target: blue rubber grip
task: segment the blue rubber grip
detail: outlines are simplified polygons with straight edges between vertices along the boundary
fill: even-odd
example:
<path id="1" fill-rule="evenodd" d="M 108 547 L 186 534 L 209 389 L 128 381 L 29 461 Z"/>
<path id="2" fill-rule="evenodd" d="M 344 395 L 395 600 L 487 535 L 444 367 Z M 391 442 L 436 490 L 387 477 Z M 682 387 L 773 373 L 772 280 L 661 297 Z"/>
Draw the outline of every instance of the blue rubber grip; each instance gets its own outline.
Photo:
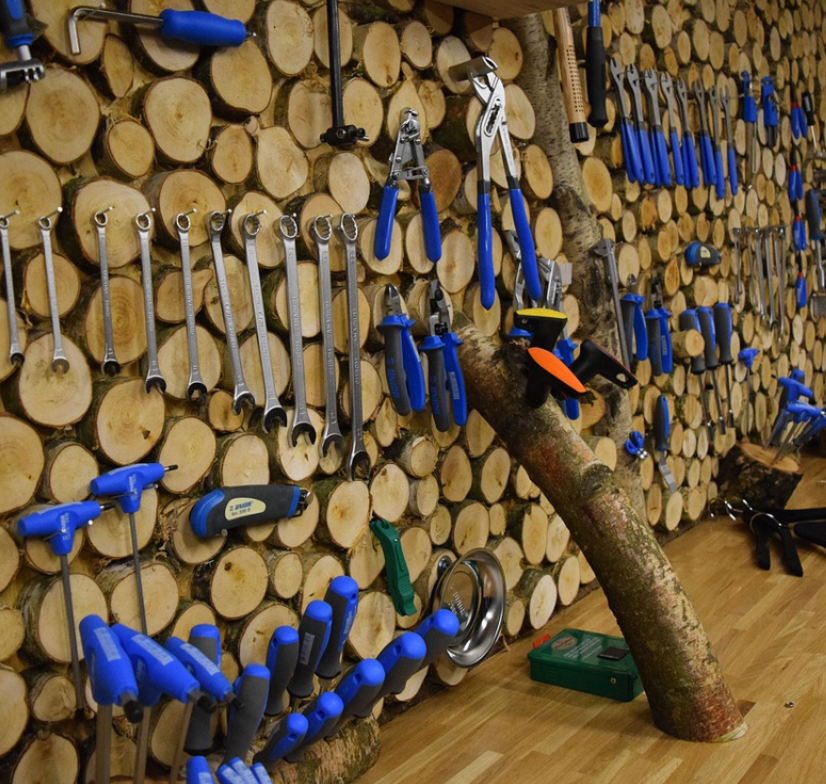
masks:
<path id="1" fill-rule="evenodd" d="M 643 127 L 637 130 L 636 136 L 640 153 L 644 178 L 644 182 L 652 185 L 656 185 L 656 174 L 653 156 L 647 132 Z"/>
<path id="2" fill-rule="evenodd" d="M 299 640 L 299 654 L 294 673 L 287 687 L 290 694 L 294 699 L 303 699 L 309 697 L 313 690 L 313 676 L 319 661 L 329 640 L 332 621 L 332 608 L 326 602 L 315 600 L 310 602 L 304 612 L 298 628 Z"/>
<path id="3" fill-rule="evenodd" d="M 660 170 L 660 164 L 658 154 L 656 136 L 655 132 L 652 129 L 650 132 L 649 141 L 652 153 L 654 177 L 654 184 L 656 187 L 660 187 L 664 184 Z"/>
<path id="4" fill-rule="evenodd" d="M 728 166 L 728 176 L 732 195 L 737 195 L 739 191 L 738 175 L 736 157 L 736 153 L 733 142 L 729 143 L 727 148 Z"/>
<path id="5" fill-rule="evenodd" d="M 799 170 L 792 170 L 789 175 L 789 186 L 790 198 L 793 200 L 802 200 L 803 196 L 802 177 Z"/>
<path id="6" fill-rule="evenodd" d="M 245 757 L 251 745 L 263 717 L 269 689 L 270 671 L 262 665 L 254 663 L 245 666 L 242 674 L 236 681 L 235 691 L 241 705 L 229 712 L 225 739 L 223 764 L 237 757 Z"/>
<path id="7" fill-rule="evenodd" d="M 522 256 L 522 265 L 525 282 L 530 298 L 534 300 L 542 299 L 543 287 L 538 274 L 537 262 L 534 242 L 521 191 L 519 187 L 510 187 L 509 192 L 509 199 L 516 232 Z"/>
<path id="8" fill-rule="evenodd" d="M 230 767 L 240 778 L 243 784 L 257 784 L 251 770 L 247 766 L 243 760 L 237 757 L 228 762 Z"/>
<path id="9" fill-rule="evenodd" d="M 577 344 L 569 338 L 563 338 L 558 341 L 553 352 L 566 366 L 570 366 L 574 360 L 574 350 Z M 572 397 L 564 400 L 563 405 L 562 403 L 567 419 L 574 420 L 580 417 L 580 408 L 578 400 Z"/>
<path id="10" fill-rule="evenodd" d="M 422 411 L 426 405 L 426 392 L 423 371 L 419 354 L 413 337 L 409 329 L 415 322 L 411 319 L 407 319 L 407 329 L 402 331 L 401 336 L 403 364 L 407 389 L 411 407 L 415 411 Z"/>
<path id="11" fill-rule="evenodd" d="M 398 195 L 398 188 L 388 185 L 384 185 L 379 214 L 377 220 L 374 243 L 374 255 L 380 260 L 386 259 L 390 252 L 393 226 Z"/>
<path id="12" fill-rule="evenodd" d="M 446 379 L 451 400 L 452 417 L 456 425 L 463 426 L 467 421 L 467 404 L 464 380 L 457 354 L 457 347 L 463 343 L 454 332 L 450 332 L 443 335 L 444 349 L 443 353 Z"/>
<path id="13" fill-rule="evenodd" d="M 413 632 L 406 632 L 392 641 L 381 651 L 377 657 L 378 662 L 382 665 L 385 671 L 385 681 L 378 694 L 376 701 L 382 697 L 391 694 L 398 694 L 403 690 L 408 679 L 417 672 L 427 652 L 427 647 L 422 637 Z"/>
<path id="14" fill-rule="evenodd" d="M 406 366 L 405 348 L 406 338 L 413 340 L 406 328 L 414 323 L 402 315 L 387 315 L 377 327 L 378 331 L 384 336 L 385 344 L 385 372 L 392 403 L 397 413 L 403 416 L 410 414 L 411 410 L 411 403 L 409 395 L 408 380 L 409 372 L 416 374 L 415 364 L 419 365 L 418 374 L 422 373 L 417 354 L 415 361 L 410 361 L 410 367 Z"/>
<path id="15" fill-rule="evenodd" d="M 654 136 L 655 146 L 655 152 L 657 160 L 657 166 L 661 185 L 667 186 L 671 186 L 673 182 L 669 160 L 667 147 L 663 131 L 657 131 Z"/>
<path id="16" fill-rule="evenodd" d="M 639 149 L 634 130 L 630 122 L 626 120 L 621 123 L 621 132 L 626 169 L 627 175 L 630 182 L 635 182 L 644 183 L 644 174 Z"/>
<path id="17" fill-rule="evenodd" d="M 805 113 L 801 107 L 797 107 L 796 111 L 798 115 L 798 119 L 800 127 L 801 136 L 805 139 L 808 135 L 808 125 Z"/>
<path id="18" fill-rule="evenodd" d="M 212 660 L 193 645 L 173 635 L 166 642 L 164 647 L 184 665 L 198 681 L 202 690 L 218 701 L 224 701 L 232 692 L 232 685 L 220 669 Z"/>
<path id="19" fill-rule="evenodd" d="M 715 152 L 715 170 L 716 194 L 719 199 L 725 199 L 725 175 L 721 150 L 717 149 Z"/>
<path id="20" fill-rule="evenodd" d="M 376 696 L 384 683 L 385 671 L 381 664 L 376 659 L 365 659 L 352 668 L 339 682 L 335 690 L 342 700 L 344 706 L 340 719 L 339 726 L 352 716 L 359 718 L 369 715 Z"/>
<path id="21" fill-rule="evenodd" d="M 272 779 L 262 764 L 254 762 L 250 769 L 254 776 L 256 784 L 272 784 Z"/>
<path id="22" fill-rule="evenodd" d="M 667 374 L 673 372 L 673 358 L 672 341 L 669 326 L 669 315 L 668 311 L 664 309 L 660 309 L 660 350 L 663 372 Z"/>
<path id="23" fill-rule="evenodd" d="M 162 36 L 201 46 L 214 46 L 219 47 L 240 46 L 247 39 L 247 32 L 243 23 L 237 20 L 231 20 L 213 13 L 198 11 L 180 11 L 165 9 L 158 14 L 164 23 L 159 31 Z"/>
<path id="24" fill-rule="evenodd" d="M 343 709 L 343 702 L 335 692 L 327 692 L 322 694 L 310 703 L 303 712 L 308 721 L 308 728 L 304 738 L 285 758 L 289 762 L 297 762 L 301 760 L 307 747 L 333 734 L 339 722 Z"/>
<path id="25" fill-rule="evenodd" d="M 738 358 L 748 370 L 752 368 L 754 360 L 759 353 L 759 350 L 755 348 L 747 348 L 741 350 L 738 354 Z"/>
<path id="26" fill-rule="evenodd" d="M 791 111 L 791 115 L 790 117 L 792 134 L 795 139 L 800 139 L 801 137 L 800 119 L 799 114 L 799 109 L 793 107 Z"/>
<path id="27" fill-rule="evenodd" d="M 0 0 L 0 26 L 7 48 L 14 49 L 20 46 L 29 46 L 34 42 L 34 37 L 28 25 L 23 7 L 22 0 Z"/>
<path id="28" fill-rule="evenodd" d="M 95 701 L 100 705 L 120 705 L 123 698 L 137 699 L 138 688 L 131 664 L 117 637 L 98 615 L 88 615 L 80 621 L 79 628 L 84 655 Z"/>
<path id="29" fill-rule="evenodd" d="M 686 185 L 684 173 L 683 158 L 682 152 L 680 144 L 679 135 L 676 128 L 670 128 L 671 155 L 674 168 L 674 179 L 677 185 Z"/>
<path id="30" fill-rule="evenodd" d="M 686 187 L 693 189 L 698 188 L 700 182 L 696 148 L 693 137 L 683 136 L 682 148 L 684 159 L 684 163 Z"/>
<path id="31" fill-rule="evenodd" d="M 287 685 L 293 676 L 299 656 L 299 635 L 296 629 L 290 626 L 284 625 L 275 629 L 272 635 L 268 646 L 266 658 L 266 666 L 271 674 L 267 703 L 265 707 L 265 714 L 269 716 L 280 714 L 285 709 L 284 700 L 284 695 Z"/>
<path id="32" fill-rule="evenodd" d="M 805 278 L 799 276 L 796 281 L 795 288 L 797 310 L 799 310 L 807 306 L 807 290 Z"/>
<path id="33" fill-rule="evenodd" d="M 324 599 L 333 610 L 330 638 L 325 648 L 316 670 L 318 677 L 326 679 L 333 679 L 341 673 L 341 653 L 345 642 L 351 630 L 357 611 L 359 589 L 356 581 L 347 576 L 342 575 L 333 579 L 327 589 Z"/>
<path id="34" fill-rule="evenodd" d="M 434 263 L 440 260 L 442 253 L 441 239 L 438 213 L 436 205 L 435 196 L 432 191 L 420 191 L 420 207 L 422 215 L 426 254 L 428 259 Z"/>
<path id="35" fill-rule="evenodd" d="M 444 341 L 439 337 L 431 334 L 421 343 L 421 350 L 428 358 L 428 383 L 431 411 L 436 428 L 441 432 L 447 432 L 450 428 L 450 413 L 448 409 L 447 380 L 444 359 Z"/>
<path id="36" fill-rule="evenodd" d="M 203 756 L 194 756 L 187 761 L 186 770 L 186 784 L 214 784 L 214 779 L 207 759 Z"/>
<path id="37" fill-rule="evenodd" d="M 796 250 L 805 251 L 807 244 L 805 223 L 801 220 L 795 220 L 793 223 L 793 232 Z"/>
<path id="38" fill-rule="evenodd" d="M 633 323 L 633 329 L 634 333 L 637 359 L 642 362 L 648 358 L 648 335 L 647 326 L 644 313 L 641 306 L 634 308 Z"/>
<path id="39" fill-rule="evenodd" d="M 493 265 L 492 244 L 492 228 L 489 193 L 479 192 L 477 196 L 478 226 L 478 248 L 479 278 L 481 289 L 481 304 L 487 311 L 493 306 L 495 298 L 495 278 Z"/>
<path id="40" fill-rule="evenodd" d="M 95 501 L 83 501 L 47 507 L 20 518 L 17 523 L 18 534 L 23 538 L 34 537 L 48 538 L 49 544 L 55 556 L 68 555 L 72 549 L 76 529 L 89 525 L 92 520 L 100 516 L 101 512 L 100 504 Z"/>
<path id="41" fill-rule="evenodd" d="M 716 179 L 715 164 L 710 136 L 704 135 L 700 136 L 701 146 L 701 151 L 703 162 L 703 167 L 704 185 L 709 188 L 716 183 Z"/>
<path id="42" fill-rule="evenodd" d="M 421 670 L 430 664 L 444 653 L 457 636 L 460 626 L 459 620 L 453 612 L 444 608 L 437 610 L 427 618 L 414 630 L 425 642 L 427 651 L 419 666 Z"/>
<path id="43" fill-rule="evenodd" d="M 253 757 L 254 767 L 262 765 L 266 771 L 272 772 L 277 762 L 297 747 L 303 741 L 308 729 L 309 724 L 307 719 L 302 713 L 291 713 L 279 721 L 273 729 L 264 747 Z M 266 780 L 271 784 L 271 780 L 268 776 Z"/>

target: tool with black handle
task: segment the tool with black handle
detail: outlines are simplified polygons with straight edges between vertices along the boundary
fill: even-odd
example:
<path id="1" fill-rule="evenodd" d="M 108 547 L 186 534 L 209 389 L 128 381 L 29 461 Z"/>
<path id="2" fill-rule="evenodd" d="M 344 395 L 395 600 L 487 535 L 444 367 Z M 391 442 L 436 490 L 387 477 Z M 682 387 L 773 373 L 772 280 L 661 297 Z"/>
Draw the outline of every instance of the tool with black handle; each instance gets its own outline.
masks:
<path id="1" fill-rule="evenodd" d="M 184 744 L 184 750 L 191 755 L 205 754 L 211 751 L 213 747 L 213 732 L 212 713 L 196 705 L 191 716 Z M 222 655 L 220 633 L 216 625 L 208 624 L 198 624 L 191 629 L 188 639 L 189 644 L 198 650 L 220 671 Z"/>
<path id="2" fill-rule="evenodd" d="M 743 119 L 746 125 L 746 154 L 747 160 L 744 175 L 746 185 L 750 184 L 753 176 L 756 172 L 758 167 L 759 144 L 757 134 L 757 123 L 758 115 L 756 101 L 752 89 L 752 78 L 750 72 L 744 70 L 741 75 L 742 93 L 742 111 Z"/>
<path id="3" fill-rule="evenodd" d="M 714 157 L 715 179 L 715 186 L 717 198 L 722 200 L 725 196 L 725 177 L 722 154 L 720 143 L 720 133 L 721 129 L 720 116 L 720 105 L 715 86 L 708 89 L 708 94 L 711 110 L 709 118 L 710 126 L 710 139 L 712 147 L 712 153 Z"/>
<path id="4" fill-rule="evenodd" d="M 253 758 L 254 765 L 261 764 L 269 774 L 274 772 L 277 762 L 290 753 L 300 745 L 307 733 L 309 726 L 307 717 L 300 713 L 291 713 L 280 720 L 273 729 L 264 747 Z"/>
<path id="5" fill-rule="evenodd" d="M 294 711 L 300 702 L 310 696 L 313 691 L 313 676 L 330 637 L 333 612 L 331 606 L 324 601 L 314 600 L 308 604 L 299 625 L 299 655 L 293 675 L 286 687 L 291 697 L 291 706 Z"/>
<path id="6" fill-rule="evenodd" d="M 589 0 L 585 64 L 588 99 L 591 109 L 587 122 L 595 128 L 603 128 L 607 123 L 608 119 L 606 109 L 606 58 L 601 21 L 600 4 L 599 0 Z"/>
<path id="7" fill-rule="evenodd" d="M 364 718 L 370 714 L 377 695 L 382 687 L 385 677 L 384 667 L 375 659 L 364 659 L 347 672 L 337 685 L 335 691 L 342 700 L 343 708 L 335 729 L 336 733 L 351 717 Z"/>
<path id="8" fill-rule="evenodd" d="M 708 398 L 708 393 L 704 377 L 706 370 L 704 354 L 702 353 L 690 359 L 690 371 L 692 375 L 698 376 L 701 390 L 700 398 L 703 410 L 704 421 L 709 437 L 709 441 L 713 442 L 715 425 L 710 413 Z M 680 331 L 695 330 L 701 333 L 701 325 L 695 309 L 687 309 L 680 313 L 678 320 Z"/>
<path id="9" fill-rule="evenodd" d="M 286 708 L 284 697 L 287 686 L 294 674 L 299 655 L 299 632 L 291 626 L 283 625 L 273 631 L 268 647 L 266 658 L 266 665 L 270 673 L 270 681 L 267 701 L 265 711 L 265 716 L 274 716 L 283 712 Z"/>
<path id="10" fill-rule="evenodd" d="M 376 658 L 385 670 L 385 679 L 375 698 L 374 703 L 385 696 L 399 694 L 404 688 L 409 678 L 418 671 L 427 653 L 427 646 L 423 638 L 414 632 L 405 632 L 389 643 Z"/>
<path id="11" fill-rule="evenodd" d="M 301 761 L 307 748 L 321 740 L 329 737 L 334 733 L 344 707 L 341 698 L 334 692 L 327 692 L 320 695 L 307 705 L 302 712 L 307 719 L 308 727 L 303 739 L 284 757 L 287 761 L 293 763 Z"/>
<path id="12" fill-rule="evenodd" d="M 440 608 L 423 620 L 414 631 L 424 640 L 426 647 L 426 653 L 419 665 L 419 669 L 423 669 L 432 663 L 448 649 L 451 644 L 455 641 L 460 629 L 460 623 L 458 618 L 452 611 L 445 608 Z"/>
<path id="13" fill-rule="evenodd" d="M 554 33 L 557 44 L 557 56 L 564 102 L 569 125 L 570 141 L 575 144 L 588 141 L 588 131 L 586 121 L 572 27 L 568 7 L 553 9 Z"/>
<path id="14" fill-rule="evenodd" d="M 666 461 L 666 453 L 670 450 L 669 441 L 670 417 L 666 396 L 661 394 L 657 399 L 654 417 L 654 447 L 658 454 L 658 464 L 661 475 L 671 493 L 676 493 L 678 488 L 672 472 Z"/>
<path id="15" fill-rule="evenodd" d="M 722 436 L 726 434 L 726 420 L 724 415 L 715 370 L 720 366 L 717 354 L 717 346 L 713 313 L 709 307 L 698 307 L 697 313 L 701 329 L 701 333 L 705 341 L 704 352 L 704 357 L 707 374 L 710 375 L 715 401 L 717 407 L 719 431 Z"/>
<path id="16" fill-rule="evenodd" d="M 809 301 L 812 313 L 816 319 L 826 315 L 826 273 L 824 269 L 822 255 L 822 246 L 823 232 L 821 226 L 821 215 L 818 192 L 814 189 L 810 189 L 806 195 L 806 212 L 809 231 L 809 238 L 814 248 L 817 268 L 816 280 L 817 284 L 817 291 L 813 293 Z"/>
<path id="17" fill-rule="evenodd" d="M 806 119 L 808 130 L 811 131 L 811 137 L 816 154 L 819 154 L 820 148 L 817 131 L 815 125 L 815 111 L 812 93 L 807 90 L 802 95 L 801 99 L 802 103 L 801 105 Z"/>
<path id="18" fill-rule="evenodd" d="M 332 617 L 329 639 L 316 669 L 317 676 L 328 685 L 341 674 L 341 661 L 344 644 L 352 628 L 356 615 L 358 604 L 358 585 L 355 580 L 350 577 L 341 575 L 332 579 L 323 600 L 332 608 Z"/>
<path id="19" fill-rule="evenodd" d="M 245 758 L 263 717 L 269 689 L 270 672 L 262 665 L 253 663 L 246 666 L 241 676 L 235 681 L 234 688 L 237 704 L 229 710 L 227 733 L 225 740 L 223 762 L 224 764 L 237 757 Z"/>
<path id="20" fill-rule="evenodd" d="M 727 423 L 729 427 L 735 427 L 734 413 L 732 407 L 731 382 L 731 366 L 734 362 L 731 349 L 731 342 L 733 330 L 730 305 L 720 302 L 715 305 L 713 310 L 716 340 L 719 353 L 719 363 L 724 366 L 727 398 Z"/>
<path id="21" fill-rule="evenodd" d="M 0 27 L 6 46 L 14 51 L 18 60 L 0 65 L 0 92 L 5 92 L 10 88 L 26 82 L 37 81 L 44 78 L 45 70 L 42 62 L 31 57 L 30 47 L 34 40 L 34 36 L 28 24 L 22 0 L 1 0 L 0 5 Z"/>
<path id="22" fill-rule="evenodd" d="M 650 293 L 651 307 L 645 314 L 649 344 L 648 355 L 654 375 L 670 374 L 673 370 L 673 351 L 669 325 L 670 313 L 663 305 L 662 292 L 662 281 L 658 275 L 652 279 Z"/>

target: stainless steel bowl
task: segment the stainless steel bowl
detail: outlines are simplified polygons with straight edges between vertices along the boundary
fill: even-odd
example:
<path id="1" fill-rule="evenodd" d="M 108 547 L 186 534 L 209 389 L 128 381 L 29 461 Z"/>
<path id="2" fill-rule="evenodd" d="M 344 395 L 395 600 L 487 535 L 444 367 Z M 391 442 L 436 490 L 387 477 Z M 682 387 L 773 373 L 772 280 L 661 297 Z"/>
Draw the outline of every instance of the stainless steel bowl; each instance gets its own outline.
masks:
<path id="1" fill-rule="evenodd" d="M 504 620 L 506 590 L 504 573 L 498 560 L 489 550 L 475 549 L 467 553 L 457 561 L 447 564 L 445 570 L 435 588 L 433 598 L 433 610 L 444 608 L 451 610 L 459 619 L 460 627 L 456 639 L 447 649 L 447 655 L 457 666 L 468 667 L 476 665 L 491 651 L 500 636 Z"/>

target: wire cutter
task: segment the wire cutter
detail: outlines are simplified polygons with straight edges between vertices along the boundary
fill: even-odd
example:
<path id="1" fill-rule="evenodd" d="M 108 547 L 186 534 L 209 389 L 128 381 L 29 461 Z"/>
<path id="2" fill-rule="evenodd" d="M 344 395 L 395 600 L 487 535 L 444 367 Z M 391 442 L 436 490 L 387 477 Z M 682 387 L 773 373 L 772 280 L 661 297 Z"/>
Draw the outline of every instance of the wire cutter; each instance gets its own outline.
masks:
<path id="1" fill-rule="evenodd" d="M 395 285 L 387 284 L 385 292 L 384 302 L 385 308 L 385 317 L 376 328 L 383 334 L 385 341 L 385 364 L 387 380 L 392 404 L 399 415 L 404 416 L 410 414 L 411 410 L 422 411 L 426 404 L 423 372 L 417 348 L 409 329 L 415 322 L 403 313 L 400 293 Z"/>
<path id="2" fill-rule="evenodd" d="M 421 128 L 416 111 L 407 107 L 403 111 L 394 151 L 390 161 L 390 171 L 384 186 L 374 241 L 374 256 L 383 261 L 390 253 L 393 226 L 400 180 L 417 181 L 423 222 L 426 255 L 430 261 L 437 262 L 441 257 L 442 250 L 438 214 L 428 168 L 425 163 L 421 138 Z"/>
<path id="3" fill-rule="evenodd" d="M 483 108 L 476 125 L 475 135 L 477 156 L 477 190 L 479 274 L 482 306 L 487 310 L 493 306 L 495 295 L 495 277 L 493 261 L 492 228 L 490 196 L 491 190 L 490 174 L 492 149 L 498 135 L 508 185 L 510 205 L 522 255 L 523 270 L 528 293 L 532 299 L 538 300 L 541 295 L 541 284 L 538 273 L 534 243 L 520 187 L 505 115 L 505 92 L 503 83 L 495 73 L 498 65 L 490 57 L 482 56 L 450 68 L 449 75 L 456 81 L 469 80 Z"/>
<path id="4" fill-rule="evenodd" d="M 467 422 L 467 407 L 464 381 L 457 355 L 457 347 L 463 343 L 451 329 L 450 314 L 445 296 L 438 281 L 433 280 L 430 285 L 430 312 L 428 323 L 429 334 L 421 344 L 421 351 L 428 356 L 428 381 L 431 409 L 437 429 L 441 432 L 447 432 L 450 427 L 450 407 L 454 424 L 461 426 Z"/>

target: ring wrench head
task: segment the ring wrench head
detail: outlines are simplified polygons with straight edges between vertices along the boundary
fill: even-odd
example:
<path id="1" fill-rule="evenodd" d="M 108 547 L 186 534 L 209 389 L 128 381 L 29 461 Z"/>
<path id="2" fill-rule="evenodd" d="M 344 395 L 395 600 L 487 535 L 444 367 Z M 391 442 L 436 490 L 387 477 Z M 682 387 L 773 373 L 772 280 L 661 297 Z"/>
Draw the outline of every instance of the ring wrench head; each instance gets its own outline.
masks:
<path id="1" fill-rule="evenodd" d="M 0 217 L 0 229 L 4 230 L 8 229 L 9 225 L 9 218 L 20 214 L 20 209 L 16 209 L 12 212 L 7 214 Z"/>
<path id="2" fill-rule="evenodd" d="M 149 232 L 153 225 L 153 214 L 155 211 L 154 207 L 148 211 L 140 213 L 135 217 L 135 224 L 139 232 Z"/>
<path id="3" fill-rule="evenodd" d="M 267 214 L 267 210 L 262 210 L 258 212 L 247 214 L 242 221 L 242 230 L 245 236 L 245 237 L 252 238 L 256 237 L 261 232 L 262 224 L 258 216 Z"/>
<path id="4" fill-rule="evenodd" d="M 175 219 L 175 225 L 179 234 L 184 234 L 188 233 L 191 227 L 191 220 L 189 216 L 197 212 L 197 208 L 192 208 L 191 210 L 185 213 L 179 213 Z"/>
<path id="5" fill-rule="evenodd" d="M 293 215 L 284 215 L 280 218 L 279 225 L 279 230 L 283 238 L 289 240 L 293 240 L 297 238 L 299 231 L 298 223 Z"/>
<path id="6" fill-rule="evenodd" d="M 346 213 L 340 216 L 339 221 L 338 230 L 345 241 L 352 243 L 356 242 L 358 238 L 358 224 L 354 215 L 350 213 Z"/>
<path id="7" fill-rule="evenodd" d="M 330 220 L 331 216 L 329 215 L 322 216 L 317 216 L 312 223 L 311 228 L 315 241 L 325 243 L 329 241 L 332 235 L 332 225 Z"/>
<path id="8" fill-rule="evenodd" d="M 96 225 L 100 228 L 104 228 L 108 223 L 108 213 L 114 209 L 114 205 L 110 205 L 110 206 L 106 208 L 95 213 L 93 217 Z"/>
<path id="9" fill-rule="evenodd" d="M 219 211 L 213 211 L 209 213 L 207 220 L 209 231 L 211 236 L 221 235 L 226 225 L 226 221 L 231 213 L 231 209 L 225 212 Z"/>
<path id="10" fill-rule="evenodd" d="M 52 220 L 53 216 L 58 215 L 63 211 L 62 206 L 58 206 L 53 212 L 39 218 L 37 222 L 41 230 L 42 231 L 49 232 L 53 228 L 55 221 Z"/>

